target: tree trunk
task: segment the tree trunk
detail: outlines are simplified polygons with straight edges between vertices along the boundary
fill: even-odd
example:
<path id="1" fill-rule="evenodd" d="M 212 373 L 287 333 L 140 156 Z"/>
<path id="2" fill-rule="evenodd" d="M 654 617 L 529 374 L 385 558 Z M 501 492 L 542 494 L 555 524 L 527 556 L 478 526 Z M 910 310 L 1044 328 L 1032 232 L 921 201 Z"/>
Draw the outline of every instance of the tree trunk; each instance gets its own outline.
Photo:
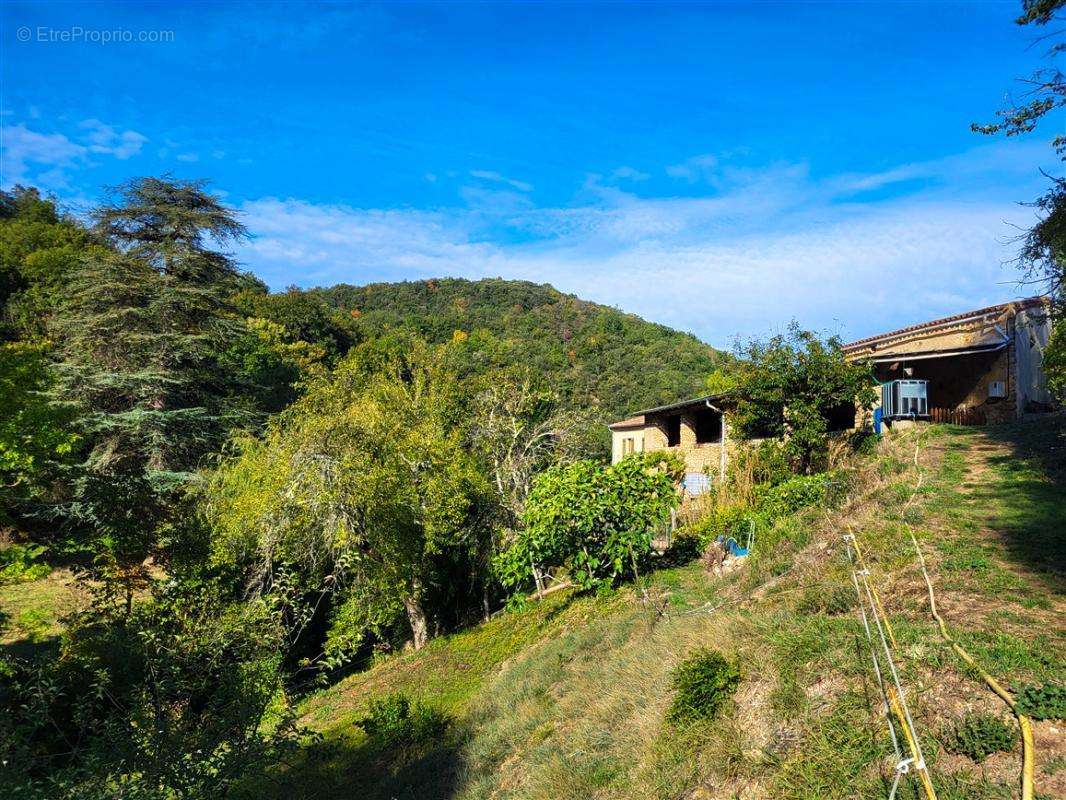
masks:
<path id="1" fill-rule="evenodd" d="M 428 624 L 425 612 L 418 598 L 414 595 L 407 597 L 403 601 L 413 635 L 413 645 L 415 650 L 421 649 L 428 642 Z"/>
<path id="2" fill-rule="evenodd" d="M 543 595 L 544 589 L 543 579 L 539 570 L 531 554 L 530 558 L 531 566 L 536 585 L 538 598 L 539 598 Z"/>

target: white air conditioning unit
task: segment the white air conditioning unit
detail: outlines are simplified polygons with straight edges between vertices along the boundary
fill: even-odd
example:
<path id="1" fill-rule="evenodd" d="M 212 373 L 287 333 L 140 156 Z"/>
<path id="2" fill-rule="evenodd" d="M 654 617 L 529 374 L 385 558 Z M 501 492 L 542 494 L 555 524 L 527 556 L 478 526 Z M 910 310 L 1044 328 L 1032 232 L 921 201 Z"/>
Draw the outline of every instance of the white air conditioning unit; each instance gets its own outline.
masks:
<path id="1" fill-rule="evenodd" d="M 928 396 L 928 380 L 895 380 L 881 385 L 882 399 L 882 412 L 885 419 L 929 417 Z"/>
<path id="2" fill-rule="evenodd" d="M 1006 387 L 1004 381 L 992 381 L 989 383 L 988 396 L 991 398 L 1002 398 L 1006 396 Z"/>

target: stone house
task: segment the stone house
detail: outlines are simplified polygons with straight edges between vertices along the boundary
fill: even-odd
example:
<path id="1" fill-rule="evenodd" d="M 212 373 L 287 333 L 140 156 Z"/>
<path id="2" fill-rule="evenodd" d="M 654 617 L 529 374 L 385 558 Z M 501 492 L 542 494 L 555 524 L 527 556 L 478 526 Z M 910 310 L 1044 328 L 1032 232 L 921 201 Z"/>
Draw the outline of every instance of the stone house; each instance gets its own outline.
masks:
<path id="1" fill-rule="evenodd" d="M 612 444 L 612 464 L 633 452 L 675 451 L 685 463 L 685 487 L 690 494 L 699 494 L 709 486 L 709 474 L 722 474 L 727 466 L 731 444 L 728 434 L 728 413 L 733 403 L 726 394 L 704 396 L 644 410 L 631 417 L 610 425 Z"/>
<path id="2" fill-rule="evenodd" d="M 926 420 L 972 424 L 996 423 L 1017 418 L 1026 413 L 1051 410 L 1052 403 L 1042 366 L 1043 352 L 1050 335 L 1047 297 L 1032 297 L 953 315 L 855 341 L 843 347 L 846 359 L 871 363 L 880 388 L 878 408 L 887 423 L 903 420 Z"/>
<path id="3" fill-rule="evenodd" d="M 847 360 L 871 362 L 880 388 L 878 407 L 887 423 L 918 420 L 981 424 L 1014 419 L 1027 412 L 1052 410 L 1052 403 L 1042 366 L 1042 355 L 1050 334 L 1047 298 L 1036 297 L 975 310 L 858 340 L 842 347 Z M 738 442 L 729 436 L 729 412 L 736 406 L 727 393 L 689 399 L 640 411 L 626 419 L 610 424 L 613 464 L 632 452 L 675 451 L 685 462 L 685 487 L 690 494 L 698 494 L 708 487 L 710 476 L 723 474 Z M 847 408 L 828 420 L 831 431 L 844 431 L 869 425 L 871 415 Z"/>

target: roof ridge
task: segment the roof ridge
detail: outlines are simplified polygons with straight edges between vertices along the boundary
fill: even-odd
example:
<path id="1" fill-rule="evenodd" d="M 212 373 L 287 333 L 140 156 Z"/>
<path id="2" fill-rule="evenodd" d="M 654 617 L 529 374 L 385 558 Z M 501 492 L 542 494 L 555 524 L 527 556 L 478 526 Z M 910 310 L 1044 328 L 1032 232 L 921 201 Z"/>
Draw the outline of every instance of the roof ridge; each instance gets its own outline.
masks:
<path id="1" fill-rule="evenodd" d="M 1012 306 L 1025 308 L 1046 303 L 1046 296 L 1039 295 L 1009 301 L 1002 303 L 916 324 L 891 331 L 863 338 L 843 345 L 842 349 L 846 351 L 874 342 L 956 322 L 960 322 L 977 316 L 986 316 L 997 311 L 1006 310 Z"/>

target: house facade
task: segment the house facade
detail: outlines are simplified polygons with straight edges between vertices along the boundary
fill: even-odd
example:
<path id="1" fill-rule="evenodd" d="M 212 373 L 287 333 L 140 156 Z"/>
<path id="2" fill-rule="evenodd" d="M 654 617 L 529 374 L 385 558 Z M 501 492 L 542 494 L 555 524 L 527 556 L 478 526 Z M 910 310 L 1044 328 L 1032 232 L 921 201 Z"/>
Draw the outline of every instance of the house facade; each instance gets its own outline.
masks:
<path id="1" fill-rule="evenodd" d="M 1043 353 L 1050 335 L 1047 298 L 1034 297 L 970 311 L 858 340 L 843 347 L 847 359 L 871 363 L 880 388 L 878 407 L 886 421 L 909 419 L 982 424 L 1012 420 L 1026 413 L 1051 410 L 1052 402 L 1043 369 Z"/>
<path id="2" fill-rule="evenodd" d="M 640 411 L 634 416 L 609 425 L 612 441 L 612 464 L 633 452 L 673 451 L 683 460 L 685 467 L 685 487 L 690 494 L 699 494 L 709 486 L 709 475 L 720 474 L 726 469 L 731 445 L 728 434 L 728 413 L 733 404 L 726 395 L 708 395 Z"/>
<path id="3" fill-rule="evenodd" d="M 879 400 L 872 409 L 889 424 L 914 420 L 956 422 L 979 424 L 1007 421 L 1028 413 L 1053 409 L 1043 369 L 1043 353 L 1050 335 L 1047 298 L 1035 297 L 971 311 L 858 340 L 842 347 L 847 360 L 871 362 L 879 388 Z M 727 394 L 699 397 L 643 410 L 610 426 L 613 464 L 633 452 L 674 451 L 685 464 L 685 487 L 691 495 L 701 493 L 714 475 L 724 474 L 737 442 L 730 434 L 729 415 L 735 404 Z M 841 431 L 869 426 L 872 413 L 855 413 L 849 408 L 829 420 L 830 431 Z"/>

